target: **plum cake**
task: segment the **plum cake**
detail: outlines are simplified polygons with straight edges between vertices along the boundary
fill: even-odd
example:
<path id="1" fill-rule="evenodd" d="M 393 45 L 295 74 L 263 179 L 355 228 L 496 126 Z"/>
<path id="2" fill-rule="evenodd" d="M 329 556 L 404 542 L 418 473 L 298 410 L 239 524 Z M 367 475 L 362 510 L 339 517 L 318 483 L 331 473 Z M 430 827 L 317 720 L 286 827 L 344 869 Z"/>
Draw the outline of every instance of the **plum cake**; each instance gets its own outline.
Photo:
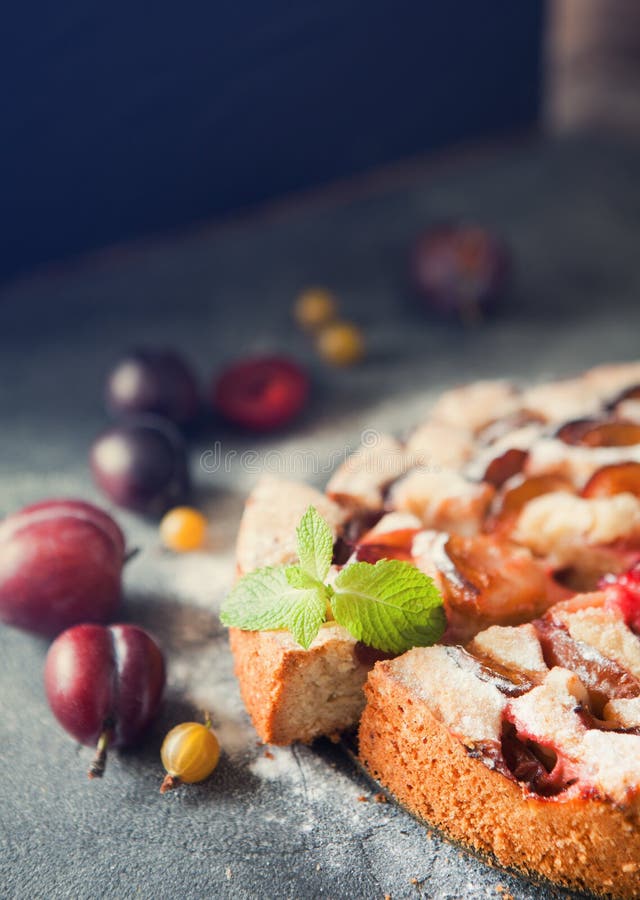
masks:
<path id="1" fill-rule="evenodd" d="M 494 625 L 509 628 L 540 619 L 549 608 L 577 593 L 595 589 L 602 578 L 624 572 L 640 560 L 640 362 L 599 366 L 575 378 L 524 388 L 503 380 L 478 382 L 447 391 L 434 404 L 427 418 L 403 440 L 383 435 L 357 450 L 333 475 L 323 493 L 303 483 L 264 478 L 248 498 L 237 541 L 237 569 L 239 577 L 259 568 L 295 562 L 295 526 L 307 507 L 314 506 L 329 525 L 335 543 L 330 578 L 357 561 L 405 560 L 432 578 L 442 594 L 447 621 L 443 645 L 463 645 Z M 243 698 L 261 739 L 282 744 L 334 735 L 357 724 L 364 706 L 363 686 L 374 663 L 385 655 L 356 640 L 337 622 L 326 622 L 308 649 L 303 649 L 287 630 L 247 631 L 232 627 L 230 639 Z"/>

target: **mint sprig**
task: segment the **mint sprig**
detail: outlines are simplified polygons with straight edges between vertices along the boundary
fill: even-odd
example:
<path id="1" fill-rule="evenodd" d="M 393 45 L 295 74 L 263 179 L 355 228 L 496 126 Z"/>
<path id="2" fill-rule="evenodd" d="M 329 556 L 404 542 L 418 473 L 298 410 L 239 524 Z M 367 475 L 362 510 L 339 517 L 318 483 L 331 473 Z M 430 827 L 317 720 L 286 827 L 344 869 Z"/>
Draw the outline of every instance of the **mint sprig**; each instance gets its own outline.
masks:
<path id="1" fill-rule="evenodd" d="M 432 579 L 407 562 L 391 559 L 383 559 L 374 564 L 356 561 L 342 569 L 332 586 L 325 583 L 332 562 L 333 540 L 330 528 L 314 507 L 309 507 L 297 529 L 298 565 L 263 568 L 242 576 L 223 603 L 220 620 L 228 626 L 251 631 L 287 629 L 304 649 L 308 649 L 324 623 L 332 618 L 358 640 L 383 651 L 399 654 L 412 647 L 432 645 L 442 636 L 446 623 L 441 596 Z"/>
<path id="2" fill-rule="evenodd" d="M 300 568 L 308 575 L 322 583 L 326 578 L 332 562 L 333 554 L 333 537 L 330 527 L 314 507 L 310 506 L 302 518 L 297 528 L 297 548 L 300 561 Z"/>

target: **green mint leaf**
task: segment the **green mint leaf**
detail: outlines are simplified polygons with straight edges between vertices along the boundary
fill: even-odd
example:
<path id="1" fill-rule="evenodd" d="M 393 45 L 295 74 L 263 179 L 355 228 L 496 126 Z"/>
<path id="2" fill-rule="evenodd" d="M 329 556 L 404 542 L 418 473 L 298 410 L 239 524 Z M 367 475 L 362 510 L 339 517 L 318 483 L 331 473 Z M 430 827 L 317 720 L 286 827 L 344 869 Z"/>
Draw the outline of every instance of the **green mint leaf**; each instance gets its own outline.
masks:
<path id="1" fill-rule="evenodd" d="M 331 604 L 335 620 L 349 631 L 356 639 L 383 651 L 399 654 L 415 646 L 428 646 L 436 642 L 443 634 L 446 624 L 441 596 L 432 579 L 407 562 L 384 559 L 373 565 L 363 562 L 356 562 L 344 568 L 335 580 Z"/>
<path id="2" fill-rule="evenodd" d="M 285 575 L 290 586 L 295 588 L 302 589 L 320 588 L 325 589 L 324 584 L 309 574 L 299 565 L 293 565 L 285 567 Z"/>
<path id="3" fill-rule="evenodd" d="M 290 584 L 284 567 L 267 567 L 248 574 L 241 578 L 223 602 L 220 618 L 224 625 L 252 631 L 288 629 L 302 646 L 307 649 L 317 634 L 321 625 L 326 620 L 326 599 L 323 586 L 317 585 L 302 590 Z"/>
<path id="4" fill-rule="evenodd" d="M 290 606 L 287 621 L 287 627 L 295 639 L 304 649 L 308 649 L 318 633 L 321 626 L 326 619 L 326 601 L 321 588 L 313 590 L 298 591 L 299 597 L 297 601 Z"/>
<path id="5" fill-rule="evenodd" d="M 309 575 L 318 581 L 323 582 L 327 576 L 333 557 L 333 535 L 327 523 L 313 506 L 310 506 L 302 518 L 297 528 L 297 547 L 301 568 Z"/>
<path id="6" fill-rule="evenodd" d="M 291 603 L 295 602 L 298 591 L 289 584 L 284 569 L 280 567 L 266 567 L 247 574 L 240 579 L 222 603 L 220 618 L 223 624 L 247 630 L 264 630 L 285 628 L 288 610 Z"/>
<path id="7" fill-rule="evenodd" d="M 436 642 L 443 634 L 446 623 L 441 597 L 432 580 L 410 564 L 397 560 L 381 560 L 374 565 L 363 562 L 352 563 L 339 573 L 333 586 L 323 584 L 332 563 L 333 539 L 330 528 L 314 507 L 309 507 L 297 529 L 300 565 L 261 568 L 241 578 L 223 603 L 220 619 L 225 625 L 251 631 L 288 629 L 301 646 L 308 649 L 323 623 L 332 616 L 357 639 L 383 651 L 401 653 L 414 646 L 427 646 Z"/>

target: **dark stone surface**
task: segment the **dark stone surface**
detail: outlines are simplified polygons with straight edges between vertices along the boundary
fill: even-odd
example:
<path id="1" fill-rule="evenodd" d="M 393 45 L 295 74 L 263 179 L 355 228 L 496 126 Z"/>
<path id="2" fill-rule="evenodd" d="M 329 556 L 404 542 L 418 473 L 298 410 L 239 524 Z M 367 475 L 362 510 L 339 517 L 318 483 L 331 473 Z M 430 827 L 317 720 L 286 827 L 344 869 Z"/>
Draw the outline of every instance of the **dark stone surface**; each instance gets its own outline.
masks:
<path id="1" fill-rule="evenodd" d="M 8 287 L 0 297 L 0 509 L 8 511 L 40 497 L 65 494 L 99 499 L 88 478 L 87 447 L 105 421 L 100 402 L 102 379 L 111 360 L 131 343 L 172 343 L 188 352 L 206 377 L 226 359 L 251 349 L 284 348 L 305 358 L 310 350 L 288 321 L 291 298 L 301 286 L 318 280 L 336 287 L 347 314 L 363 322 L 371 352 L 361 369 L 331 373 L 312 363 L 317 383 L 314 405 L 292 433 L 254 443 L 262 461 L 283 472 L 292 467 L 291 451 L 310 450 L 304 476 L 322 483 L 331 451 L 354 445 L 363 427 L 402 429 L 420 417 L 434 393 L 462 379 L 501 374 L 533 379 L 637 355 L 640 158 L 635 148 L 574 142 L 515 147 L 423 171 L 352 197 L 324 199 L 236 226 L 107 253 Z M 373 802 L 374 790 L 339 747 L 277 749 L 266 758 L 241 708 L 225 641 L 214 611 L 231 579 L 234 534 L 246 490 L 256 480 L 255 463 L 228 456 L 229 470 L 210 471 L 198 460 L 219 439 L 225 452 L 252 448 L 251 442 L 212 426 L 193 445 L 198 500 L 213 518 L 213 552 L 178 559 L 159 551 L 154 526 L 125 513 L 117 514 L 131 543 L 143 551 L 128 567 L 125 616 L 156 630 L 167 650 L 170 674 L 168 697 L 160 720 L 139 749 L 111 757 L 104 781 L 90 784 L 84 774 L 91 751 L 77 748 L 53 721 L 44 699 L 40 675 L 47 643 L 2 627 L 0 634 L 0 895 L 13 898 L 309 898 L 485 898 L 502 886 L 520 900 L 539 900 L 557 893 L 495 870 L 425 830 L 400 809 Z M 411 307 L 405 285 L 406 247 L 418 228 L 433 219 L 455 216 L 477 219 L 503 231 L 517 255 L 517 284 L 509 311 L 472 332 L 425 319 Z M 159 745 L 168 726 L 210 708 L 225 751 L 218 772 L 205 784 L 160 797 Z"/>

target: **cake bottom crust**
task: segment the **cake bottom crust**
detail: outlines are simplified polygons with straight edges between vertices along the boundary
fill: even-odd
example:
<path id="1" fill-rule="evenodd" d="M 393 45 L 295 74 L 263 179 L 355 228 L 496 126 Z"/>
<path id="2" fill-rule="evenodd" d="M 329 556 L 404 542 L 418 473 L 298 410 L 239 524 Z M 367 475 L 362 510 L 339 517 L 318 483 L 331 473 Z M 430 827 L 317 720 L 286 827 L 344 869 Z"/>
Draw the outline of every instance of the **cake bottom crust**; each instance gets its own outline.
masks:
<path id="1" fill-rule="evenodd" d="M 377 663 L 366 686 L 367 704 L 360 724 L 359 741 L 360 758 L 367 770 L 413 814 L 476 851 L 493 856 L 500 865 L 534 876 L 542 876 L 559 885 L 620 898 L 640 898 L 640 811 L 637 802 L 624 810 L 602 800 L 578 797 L 568 800 L 525 798 L 519 785 L 471 756 L 468 750 L 431 712 L 428 705 L 387 669 L 386 663 Z"/>

